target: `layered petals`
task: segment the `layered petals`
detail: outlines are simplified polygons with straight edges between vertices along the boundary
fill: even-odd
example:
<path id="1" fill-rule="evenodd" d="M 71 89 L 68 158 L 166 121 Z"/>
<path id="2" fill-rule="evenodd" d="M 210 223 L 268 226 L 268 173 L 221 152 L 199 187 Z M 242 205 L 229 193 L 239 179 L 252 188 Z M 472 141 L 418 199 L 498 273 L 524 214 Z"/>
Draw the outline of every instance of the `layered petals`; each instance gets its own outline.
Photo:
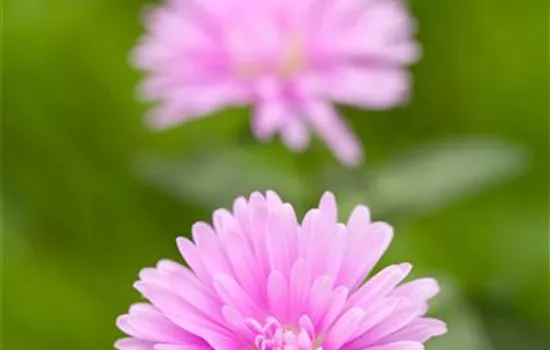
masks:
<path id="1" fill-rule="evenodd" d="M 248 198 L 237 198 L 231 212 L 221 209 L 213 213 L 213 226 L 200 222 L 192 227 L 193 242 L 185 238 L 177 238 L 178 247 L 190 268 L 168 260 L 161 260 L 156 267 L 143 269 L 135 286 L 149 302 L 133 305 L 127 314 L 117 318 L 117 326 L 130 337 L 115 342 L 116 349 L 131 350 L 241 350 L 245 349 L 270 350 L 365 350 L 410 350 L 423 349 L 423 343 L 431 338 L 446 333 L 444 322 L 426 316 L 428 301 L 440 291 L 435 279 L 425 278 L 403 283 L 413 266 L 407 263 L 389 266 L 368 277 L 390 243 L 393 233 L 389 224 L 371 221 L 368 209 L 358 205 L 346 223 L 339 223 L 335 198 L 330 192 L 323 195 L 318 207 L 307 212 L 300 224 L 293 209 L 274 192 L 269 191 L 264 195 L 255 192 Z"/>
<path id="2" fill-rule="evenodd" d="M 254 135 L 263 142 L 278 134 L 291 150 L 303 150 L 309 145 L 310 129 L 322 138 L 340 161 L 347 165 L 357 165 L 363 158 L 362 145 L 330 104 L 347 104 L 375 110 L 392 108 L 407 101 L 410 88 L 410 76 L 405 67 L 419 60 L 420 50 L 413 38 L 417 27 L 402 0 L 331 0 L 323 1 L 301 0 L 269 0 L 260 2 L 248 0 L 166 0 L 149 12 L 145 19 L 147 31 L 134 52 L 133 63 L 148 73 L 139 93 L 144 99 L 158 101 L 158 106 L 148 113 L 148 122 L 154 129 L 163 129 L 208 115 L 229 107 L 247 105 L 253 107 L 252 126 Z"/>

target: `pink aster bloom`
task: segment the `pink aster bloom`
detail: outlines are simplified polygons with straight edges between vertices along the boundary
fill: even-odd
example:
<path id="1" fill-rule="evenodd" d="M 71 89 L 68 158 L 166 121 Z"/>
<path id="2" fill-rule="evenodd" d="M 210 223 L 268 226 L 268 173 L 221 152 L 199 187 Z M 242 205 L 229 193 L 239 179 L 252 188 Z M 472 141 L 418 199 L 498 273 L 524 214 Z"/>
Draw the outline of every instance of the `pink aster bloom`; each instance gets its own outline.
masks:
<path id="1" fill-rule="evenodd" d="M 447 332 L 445 323 L 426 317 L 427 301 L 439 292 L 436 280 L 428 278 L 402 283 L 412 267 L 406 263 L 386 267 L 363 283 L 392 240 L 392 228 L 383 222 L 371 222 L 368 209 L 357 205 L 346 224 L 337 222 L 337 209 L 334 197 L 330 192 L 323 196 L 317 209 L 309 210 L 301 225 L 297 220 L 292 205 L 285 203 L 273 192 L 267 192 L 265 197 L 258 193 L 252 194 L 249 200 L 242 198 L 235 200 L 232 213 L 221 208 L 213 214 L 214 227 L 201 222 L 195 224 L 192 231 L 195 244 L 185 238 L 178 238 L 177 245 L 190 268 L 162 259 L 155 268 L 143 269 L 135 286 L 150 302 L 132 305 L 128 314 L 118 317 L 117 326 L 131 337 L 117 341 L 116 348 L 123 350 L 399 350 L 422 350 L 424 341 Z"/>
<path id="2" fill-rule="evenodd" d="M 229 106 L 254 105 L 252 128 L 258 139 L 267 140 L 277 132 L 291 149 L 300 150 L 308 146 L 310 128 L 323 138 L 338 158 L 345 164 L 354 165 L 362 159 L 361 144 L 338 115 L 332 103 L 355 105 L 363 108 L 383 109 L 392 107 L 406 101 L 409 88 L 409 73 L 403 68 L 417 60 L 419 50 L 412 37 L 416 28 L 402 0 L 165 0 L 164 4 L 150 11 L 146 19 L 148 32 L 135 52 L 134 64 L 150 73 L 141 90 L 143 98 L 160 101 L 158 107 L 150 113 L 149 121 L 154 128 L 162 128 L 207 115 Z"/>

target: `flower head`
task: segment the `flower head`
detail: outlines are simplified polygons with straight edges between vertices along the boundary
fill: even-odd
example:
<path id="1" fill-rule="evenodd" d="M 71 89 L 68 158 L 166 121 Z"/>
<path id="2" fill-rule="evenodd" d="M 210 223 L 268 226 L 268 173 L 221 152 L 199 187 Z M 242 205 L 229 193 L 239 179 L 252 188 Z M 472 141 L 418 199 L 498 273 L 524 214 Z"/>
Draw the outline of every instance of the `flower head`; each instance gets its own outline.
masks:
<path id="1" fill-rule="evenodd" d="M 164 0 L 165 3 L 149 12 L 146 19 L 148 31 L 136 51 L 134 61 L 137 66 L 150 73 L 141 90 L 145 99 L 160 100 L 159 106 L 150 113 L 149 121 L 153 127 L 162 128 L 207 115 L 228 106 L 254 105 L 252 128 L 258 139 L 267 140 L 277 132 L 291 149 L 300 150 L 308 146 L 310 128 L 320 135 L 344 164 L 355 165 L 363 158 L 360 143 L 338 115 L 332 103 L 346 104 L 373 109 L 384 109 L 398 105 L 407 99 L 409 88 L 409 74 L 403 67 L 414 62 L 418 56 L 418 47 L 412 39 L 415 26 L 402 0 Z"/>
<path id="2" fill-rule="evenodd" d="M 192 231 L 195 244 L 185 238 L 177 239 L 178 247 L 190 268 L 163 259 L 156 267 L 143 269 L 135 286 L 150 302 L 132 305 L 128 314 L 118 317 L 117 326 L 131 337 L 117 341 L 116 348 L 123 350 L 406 350 L 422 350 L 424 341 L 447 332 L 445 323 L 425 316 L 428 300 L 439 292 L 436 280 L 426 278 L 402 283 L 412 267 L 408 264 L 390 265 L 363 283 L 388 246 L 392 237 L 392 228 L 384 223 L 370 221 L 368 209 L 363 206 L 356 207 L 346 224 L 337 222 L 336 201 L 330 192 L 323 196 L 317 209 L 312 209 L 306 214 L 302 224 L 298 224 L 292 205 L 285 203 L 273 192 L 267 192 L 265 197 L 258 193 L 252 194 L 249 200 L 241 197 L 234 202 L 233 212 L 218 210 L 213 214 L 214 227 L 201 223 L 195 224 Z"/>

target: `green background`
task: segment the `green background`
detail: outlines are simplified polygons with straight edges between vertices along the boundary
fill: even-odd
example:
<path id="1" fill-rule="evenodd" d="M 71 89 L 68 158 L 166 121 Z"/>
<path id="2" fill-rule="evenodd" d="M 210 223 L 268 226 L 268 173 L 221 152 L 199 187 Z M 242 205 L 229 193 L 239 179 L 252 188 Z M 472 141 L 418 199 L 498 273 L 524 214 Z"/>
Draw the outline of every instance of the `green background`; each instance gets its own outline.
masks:
<path id="1" fill-rule="evenodd" d="M 145 0 L 5 0 L 3 10 L 2 229 L 3 343 L 5 349 L 108 349 L 119 335 L 113 319 L 139 298 L 131 286 L 140 268 L 154 264 L 160 257 L 178 259 L 174 237 L 188 234 L 192 222 L 209 219 L 213 208 L 230 206 L 232 199 L 256 189 L 276 189 L 301 212 L 314 205 L 325 188 L 337 193 L 343 216 L 358 202 L 369 204 L 376 218 L 393 223 L 397 235 L 383 263 L 409 261 L 416 265 L 416 275 L 434 275 L 442 280 L 444 291 L 434 304 L 433 313 L 449 322 L 450 334 L 428 344 L 428 350 L 548 349 L 548 232 L 548 2 L 544 0 L 521 2 L 514 0 L 414 0 L 411 6 L 420 23 L 419 39 L 424 47 L 424 59 L 414 68 L 414 97 L 406 107 L 380 113 L 342 108 L 346 119 L 360 135 L 368 155 L 361 169 L 342 169 L 319 140 L 302 155 L 288 152 L 279 141 L 260 145 L 250 137 L 248 110 L 232 110 L 158 134 L 146 129 L 142 119 L 147 106 L 135 99 L 135 87 L 141 75 L 129 66 L 129 53 L 141 32 L 140 16 Z"/>

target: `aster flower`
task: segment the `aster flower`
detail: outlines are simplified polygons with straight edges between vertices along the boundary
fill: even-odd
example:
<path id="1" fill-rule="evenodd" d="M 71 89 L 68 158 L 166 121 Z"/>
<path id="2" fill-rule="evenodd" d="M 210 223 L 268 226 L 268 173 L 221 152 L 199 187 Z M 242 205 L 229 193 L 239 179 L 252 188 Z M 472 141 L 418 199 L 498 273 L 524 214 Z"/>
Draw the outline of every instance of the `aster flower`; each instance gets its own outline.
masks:
<path id="1" fill-rule="evenodd" d="M 118 317 L 117 326 L 131 337 L 117 341 L 116 348 L 122 350 L 414 350 L 422 350 L 424 341 L 447 332 L 445 323 L 426 317 L 427 301 L 439 292 L 436 280 L 428 278 L 402 283 L 412 267 L 407 263 L 386 267 L 363 283 L 392 240 L 392 228 L 383 222 L 371 222 L 368 209 L 357 205 L 346 224 L 337 222 L 337 209 L 334 197 L 330 192 L 323 196 L 317 209 L 312 209 L 306 214 L 302 224 L 298 224 L 292 205 L 285 203 L 272 191 L 264 196 L 256 192 L 247 200 L 241 197 L 235 201 L 232 212 L 222 209 L 215 211 L 213 227 L 201 222 L 195 224 L 192 231 L 195 244 L 185 238 L 178 238 L 177 245 L 190 268 L 162 259 L 155 268 L 143 269 L 135 286 L 150 302 L 132 305 L 128 314 Z"/>
<path id="2" fill-rule="evenodd" d="M 253 105 L 254 109 L 252 124 L 253 133 L 261 140 L 268 140 L 277 132 L 291 149 L 298 150 L 306 148 L 309 142 L 309 127 L 320 136 L 344 164 L 355 165 L 362 159 L 361 144 L 338 115 L 332 103 L 347 104 L 370 109 L 385 109 L 398 105 L 407 99 L 409 88 L 409 73 L 403 68 L 417 60 L 418 48 L 412 37 L 416 28 L 402 0 L 166 0 L 163 4 L 149 11 L 146 17 L 147 33 L 136 50 L 134 58 L 135 64 L 150 74 L 140 89 L 144 98 L 159 101 L 158 107 L 150 112 L 149 121 L 154 128 L 164 128 L 186 121 L 202 117 L 229 106 Z"/>

